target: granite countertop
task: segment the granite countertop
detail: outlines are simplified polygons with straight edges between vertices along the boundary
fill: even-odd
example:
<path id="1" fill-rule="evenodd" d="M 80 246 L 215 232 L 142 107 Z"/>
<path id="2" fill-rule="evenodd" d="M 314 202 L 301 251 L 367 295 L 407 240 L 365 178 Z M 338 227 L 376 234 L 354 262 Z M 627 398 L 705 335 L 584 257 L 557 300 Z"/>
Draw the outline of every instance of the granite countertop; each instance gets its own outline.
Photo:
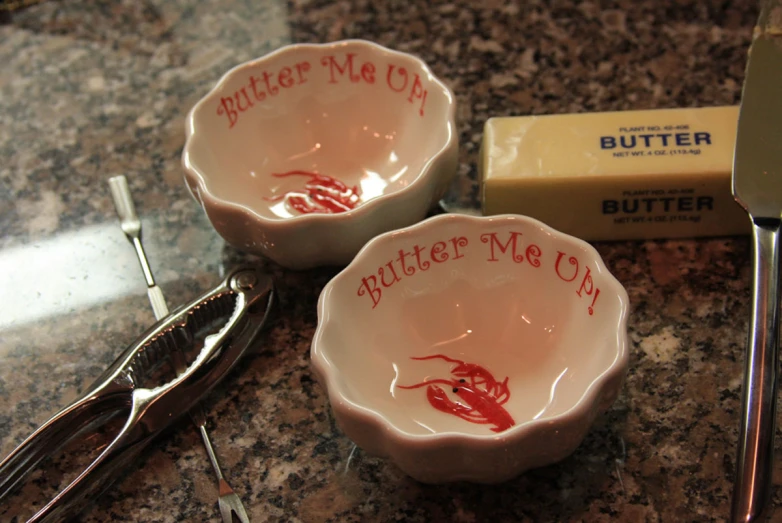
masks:
<path id="1" fill-rule="evenodd" d="M 230 267 L 250 260 L 276 276 L 281 296 L 279 315 L 261 343 L 263 350 L 247 359 L 207 400 L 210 432 L 230 483 L 243 500 L 253 521 L 457 521 L 724 521 L 729 510 L 740 409 L 741 370 L 749 312 L 750 255 L 748 238 L 598 243 L 596 248 L 628 291 L 633 309 L 630 321 L 631 363 L 623 392 L 571 457 L 504 484 L 427 486 L 409 479 L 392 465 L 356 449 L 336 427 L 325 396 L 309 369 L 309 344 L 317 321 L 315 305 L 320 290 L 338 268 L 294 273 L 226 247 L 184 187 L 180 162 L 186 112 L 230 67 L 291 42 L 321 42 L 357 36 L 421 56 L 456 92 L 461 145 L 458 190 L 473 191 L 483 122 L 493 116 L 736 104 L 739 100 L 747 49 L 757 10 L 755 1 L 660 0 L 480 2 L 273 0 L 262 1 L 47 1 L 19 11 L 0 30 L 0 285 L 0 455 L 5 456 L 41 422 L 85 388 L 153 319 L 136 259 L 119 228 L 106 180 L 117 173 L 127 175 L 142 219 L 152 266 L 170 304 L 182 303 L 215 284 Z M 216 484 L 197 433 L 183 421 L 80 517 L 80 521 L 218 521 Z M 59 460 L 33 476 L 10 502 L 0 505 L 1 521 L 25 521 L 74 465 Z M 777 478 L 773 501 L 782 501 Z"/>

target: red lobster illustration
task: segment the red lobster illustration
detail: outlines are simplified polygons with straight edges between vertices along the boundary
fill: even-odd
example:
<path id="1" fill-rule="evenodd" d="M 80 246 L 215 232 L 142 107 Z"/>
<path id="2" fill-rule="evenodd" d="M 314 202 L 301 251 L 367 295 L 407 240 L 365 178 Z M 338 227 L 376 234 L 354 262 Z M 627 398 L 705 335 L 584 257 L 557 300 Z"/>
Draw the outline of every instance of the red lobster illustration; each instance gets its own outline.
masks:
<path id="1" fill-rule="evenodd" d="M 451 369 L 453 379 L 431 379 L 415 385 L 398 386 L 402 389 L 413 389 L 427 386 L 427 400 L 436 409 L 476 424 L 492 424 L 492 432 L 501 432 L 515 425 L 513 418 L 502 406 L 510 399 L 507 376 L 502 382 L 498 382 L 488 370 L 476 364 L 467 363 L 441 354 L 422 357 L 413 357 L 414 360 L 423 360 L 440 359 L 457 365 Z M 444 390 L 435 384 L 447 385 L 463 403 L 452 401 Z"/>
<path id="2" fill-rule="evenodd" d="M 329 176 L 300 170 L 295 170 L 282 173 L 272 173 L 274 177 L 306 176 L 310 178 L 306 183 L 303 191 L 290 191 L 280 195 L 266 199 L 270 201 L 278 201 L 287 197 L 287 202 L 296 210 L 303 214 L 316 213 L 339 213 L 354 209 L 360 200 L 360 194 L 358 186 L 349 187 L 339 180 Z"/>

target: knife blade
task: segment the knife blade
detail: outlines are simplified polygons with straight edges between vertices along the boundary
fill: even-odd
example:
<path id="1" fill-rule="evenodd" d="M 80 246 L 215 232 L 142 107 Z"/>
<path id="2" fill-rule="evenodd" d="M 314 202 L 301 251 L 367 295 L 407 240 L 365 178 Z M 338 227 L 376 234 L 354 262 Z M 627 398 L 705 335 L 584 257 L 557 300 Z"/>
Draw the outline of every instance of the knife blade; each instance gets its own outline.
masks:
<path id="1" fill-rule="evenodd" d="M 782 219 L 782 0 L 763 0 L 757 25 L 754 30 L 744 79 L 734 155 L 732 186 L 734 198 L 747 211 L 752 222 L 753 273 L 751 318 L 747 340 L 742 401 L 742 413 L 736 463 L 736 475 L 732 500 L 731 521 L 738 522 L 760 521 L 768 514 L 773 472 L 776 401 L 778 382 L 779 345 L 780 247 L 780 223 Z"/>

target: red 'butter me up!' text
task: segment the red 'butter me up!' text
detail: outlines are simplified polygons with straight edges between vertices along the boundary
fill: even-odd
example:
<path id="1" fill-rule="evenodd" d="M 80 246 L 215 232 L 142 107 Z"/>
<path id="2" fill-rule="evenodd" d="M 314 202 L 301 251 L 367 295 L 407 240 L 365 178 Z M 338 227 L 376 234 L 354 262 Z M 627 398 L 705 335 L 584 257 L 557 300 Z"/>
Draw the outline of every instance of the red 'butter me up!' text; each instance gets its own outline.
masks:
<path id="1" fill-rule="evenodd" d="M 435 264 L 452 263 L 465 257 L 466 250 L 472 244 L 466 236 L 455 236 L 434 243 L 430 246 L 415 244 L 410 250 L 400 249 L 393 259 L 378 267 L 374 273 L 363 277 L 357 291 L 359 297 L 367 296 L 371 301 L 373 309 L 380 303 L 385 290 L 406 278 L 428 270 Z M 506 233 L 484 233 L 479 236 L 480 243 L 484 245 L 485 262 L 491 263 L 509 259 L 516 264 L 527 264 L 535 270 L 543 270 L 546 255 L 536 243 L 524 243 L 522 232 L 513 231 Z M 576 256 L 569 255 L 563 251 L 556 251 L 556 258 L 548 265 L 562 282 L 578 285 L 575 294 L 580 299 L 584 298 L 588 300 L 587 310 L 589 315 L 594 315 L 594 306 L 601 291 L 594 281 L 591 268 L 586 264 L 582 264 Z"/>
<path id="2" fill-rule="evenodd" d="M 389 63 L 379 77 L 377 64 L 370 60 L 362 60 L 357 53 L 325 54 L 315 66 L 326 71 L 326 84 L 353 83 L 375 84 L 404 96 L 404 100 L 416 108 L 422 118 L 425 113 L 425 106 L 428 93 L 419 74 L 410 72 L 405 67 Z M 229 96 L 221 96 L 216 111 L 218 116 L 225 116 L 229 128 L 233 128 L 243 114 L 255 106 L 277 96 L 282 92 L 295 88 L 311 81 L 310 74 L 313 69 L 313 63 L 304 59 L 272 70 L 264 70 L 258 73 L 251 73 L 246 82 Z"/>

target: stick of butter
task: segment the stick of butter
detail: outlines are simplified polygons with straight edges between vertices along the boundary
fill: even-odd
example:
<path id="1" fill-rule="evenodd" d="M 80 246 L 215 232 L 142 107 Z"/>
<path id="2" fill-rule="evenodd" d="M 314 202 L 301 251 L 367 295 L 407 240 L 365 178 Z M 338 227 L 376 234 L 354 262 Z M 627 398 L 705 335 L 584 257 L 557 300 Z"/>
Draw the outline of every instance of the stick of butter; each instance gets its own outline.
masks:
<path id="1" fill-rule="evenodd" d="M 733 199 L 731 188 L 732 163 L 739 107 L 720 107 L 492 118 L 485 125 L 481 156 L 481 201 L 484 215 L 511 213 L 531 216 L 563 232 L 588 240 L 644 239 L 732 235 L 750 233 L 750 224 L 743 209 Z"/>

